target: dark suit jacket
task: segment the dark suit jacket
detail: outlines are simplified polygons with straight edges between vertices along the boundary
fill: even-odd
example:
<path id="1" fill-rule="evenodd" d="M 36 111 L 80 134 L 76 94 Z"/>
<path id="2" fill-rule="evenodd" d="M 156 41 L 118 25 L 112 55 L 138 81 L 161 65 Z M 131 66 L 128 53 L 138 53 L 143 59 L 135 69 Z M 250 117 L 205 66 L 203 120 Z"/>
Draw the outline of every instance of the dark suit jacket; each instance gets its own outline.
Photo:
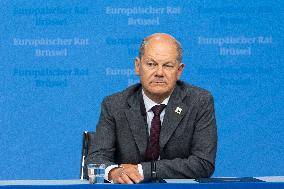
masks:
<path id="1" fill-rule="evenodd" d="M 157 177 L 161 179 L 172 178 L 193 178 L 210 177 L 214 170 L 216 151 L 217 135 L 213 99 L 208 91 L 178 81 L 166 108 L 163 122 L 161 127 L 160 140 L 160 160 L 156 162 L 157 170 Z M 119 93 L 106 97 L 102 104 L 100 118 L 96 130 L 94 145 L 86 159 L 86 164 L 91 163 L 106 163 L 106 165 L 127 163 L 136 164 L 142 164 L 145 179 L 151 178 L 151 163 L 144 161 L 145 153 L 149 136 L 147 129 L 146 115 L 145 106 L 143 101 L 141 84 L 136 84 Z M 180 114 L 175 112 L 177 107 L 182 109 Z"/>

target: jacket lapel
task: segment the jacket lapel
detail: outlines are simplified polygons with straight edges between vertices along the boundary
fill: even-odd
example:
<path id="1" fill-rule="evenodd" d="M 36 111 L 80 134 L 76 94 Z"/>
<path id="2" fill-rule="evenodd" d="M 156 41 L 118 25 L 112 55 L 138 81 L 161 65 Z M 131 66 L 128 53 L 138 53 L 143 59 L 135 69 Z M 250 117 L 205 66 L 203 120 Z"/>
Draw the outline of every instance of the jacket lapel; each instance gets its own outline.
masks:
<path id="1" fill-rule="evenodd" d="M 148 134 L 147 128 L 146 115 L 145 106 L 143 100 L 141 89 L 140 89 L 133 95 L 129 97 L 128 102 L 128 103 L 130 107 L 129 109 L 125 110 L 126 117 L 127 119 L 136 144 L 137 145 L 141 155 L 145 154 L 146 148 L 147 148 Z"/>
<path id="2" fill-rule="evenodd" d="M 171 96 L 167 106 L 166 109 L 165 116 L 161 127 L 160 140 L 160 146 L 161 150 L 163 149 L 170 138 L 178 126 L 180 122 L 188 110 L 188 108 L 182 101 L 186 95 L 186 91 L 184 91 L 177 85 Z"/>

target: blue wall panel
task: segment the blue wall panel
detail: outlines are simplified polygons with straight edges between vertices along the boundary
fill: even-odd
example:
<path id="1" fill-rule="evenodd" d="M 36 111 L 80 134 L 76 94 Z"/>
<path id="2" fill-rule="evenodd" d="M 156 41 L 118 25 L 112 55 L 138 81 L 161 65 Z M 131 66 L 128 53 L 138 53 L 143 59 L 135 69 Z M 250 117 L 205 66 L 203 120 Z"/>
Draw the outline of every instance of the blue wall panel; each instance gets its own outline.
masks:
<path id="1" fill-rule="evenodd" d="M 95 130 L 103 97 L 123 89 L 130 85 L 139 81 L 133 70 L 134 60 L 137 55 L 140 42 L 145 36 L 157 32 L 164 32 L 172 34 L 183 44 L 185 69 L 182 79 L 190 83 L 210 90 L 215 99 L 219 138 L 215 176 L 252 176 L 283 175 L 284 165 L 284 127 L 283 33 L 283 1 L 224 1 L 130 1 L 51 1 L 46 0 L 16 1 L 2 0 L 0 4 L 0 59 L 0 179 L 70 179 L 79 177 L 81 139 L 83 130 Z"/>

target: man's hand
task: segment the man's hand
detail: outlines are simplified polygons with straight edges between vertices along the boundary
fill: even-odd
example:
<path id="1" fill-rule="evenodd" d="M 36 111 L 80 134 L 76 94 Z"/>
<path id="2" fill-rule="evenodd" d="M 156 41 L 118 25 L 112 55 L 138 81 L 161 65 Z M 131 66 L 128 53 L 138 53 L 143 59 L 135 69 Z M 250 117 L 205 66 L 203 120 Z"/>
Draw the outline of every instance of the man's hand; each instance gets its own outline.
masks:
<path id="1" fill-rule="evenodd" d="M 113 180 L 114 183 L 129 184 L 138 183 L 144 179 L 142 175 L 141 176 L 138 170 L 138 165 L 128 164 L 121 164 L 119 167 L 115 168 L 110 171 L 108 176 L 109 180 Z"/>

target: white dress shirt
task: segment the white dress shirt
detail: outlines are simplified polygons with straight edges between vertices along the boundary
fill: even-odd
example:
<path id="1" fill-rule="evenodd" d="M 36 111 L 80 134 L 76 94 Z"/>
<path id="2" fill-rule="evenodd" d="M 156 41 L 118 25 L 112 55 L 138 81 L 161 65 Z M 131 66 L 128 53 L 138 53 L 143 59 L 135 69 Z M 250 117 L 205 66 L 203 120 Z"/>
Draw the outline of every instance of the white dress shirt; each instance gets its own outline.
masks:
<path id="1" fill-rule="evenodd" d="M 161 105 L 157 103 L 152 100 L 147 96 L 146 95 L 142 89 L 143 102 L 144 101 L 146 111 L 147 115 L 147 118 L 148 132 L 150 136 L 151 122 L 153 118 L 154 116 L 153 110 L 152 112 L 151 108 L 156 105 Z M 163 122 L 163 121 L 165 113 L 165 108 L 164 108 L 160 115 L 161 125 Z M 161 104 L 163 104 L 167 105 L 169 100 L 170 96 L 168 97 L 164 100 L 163 101 Z"/>

